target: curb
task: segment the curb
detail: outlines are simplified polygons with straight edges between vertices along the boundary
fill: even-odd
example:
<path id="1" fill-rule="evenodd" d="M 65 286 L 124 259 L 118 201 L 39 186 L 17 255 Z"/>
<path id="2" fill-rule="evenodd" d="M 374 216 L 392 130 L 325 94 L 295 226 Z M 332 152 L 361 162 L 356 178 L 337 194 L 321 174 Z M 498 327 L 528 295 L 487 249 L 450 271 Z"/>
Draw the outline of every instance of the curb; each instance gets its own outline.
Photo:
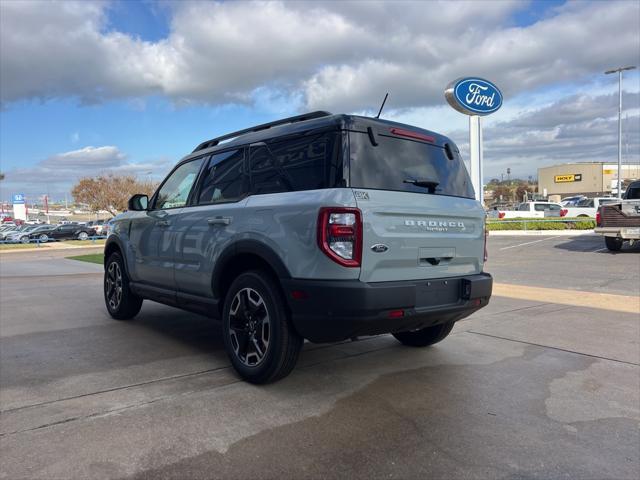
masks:
<path id="1" fill-rule="evenodd" d="M 526 231 L 520 230 L 497 230 L 495 231 L 489 231 L 489 237 L 494 236 L 560 236 L 558 237 L 567 236 L 599 236 L 591 230 L 530 230 Z"/>
<path id="2" fill-rule="evenodd" d="M 60 245 L 52 246 L 44 247 L 46 246 L 24 249 L 12 249 L 0 250 L 0 255 L 7 254 L 23 253 L 32 252 L 43 252 L 64 250 L 83 249 L 99 248 L 104 249 L 104 244 L 99 244 L 97 245 L 67 246 Z"/>

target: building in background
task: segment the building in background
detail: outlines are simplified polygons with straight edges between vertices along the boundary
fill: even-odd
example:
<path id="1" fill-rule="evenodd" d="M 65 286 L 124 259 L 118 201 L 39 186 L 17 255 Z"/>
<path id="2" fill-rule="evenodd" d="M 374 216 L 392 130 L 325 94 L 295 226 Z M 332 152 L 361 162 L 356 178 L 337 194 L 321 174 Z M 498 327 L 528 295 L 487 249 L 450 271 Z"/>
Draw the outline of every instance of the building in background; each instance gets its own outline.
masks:
<path id="1" fill-rule="evenodd" d="M 617 164 L 598 162 L 592 163 L 568 163 L 538 169 L 538 192 L 547 196 L 558 195 L 562 197 L 578 194 L 589 196 L 600 196 L 610 194 L 616 194 L 617 180 Z M 622 181 L 640 179 L 640 164 L 622 164 Z"/>

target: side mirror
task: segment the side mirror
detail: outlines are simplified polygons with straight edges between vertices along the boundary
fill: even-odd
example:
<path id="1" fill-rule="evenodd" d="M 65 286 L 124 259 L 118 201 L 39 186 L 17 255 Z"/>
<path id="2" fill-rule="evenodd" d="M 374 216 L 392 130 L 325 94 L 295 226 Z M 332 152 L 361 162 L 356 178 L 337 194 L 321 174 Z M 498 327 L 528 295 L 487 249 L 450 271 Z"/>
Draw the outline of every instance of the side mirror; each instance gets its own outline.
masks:
<path id="1" fill-rule="evenodd" d="M 128 210 L 135 211 L 142 211 L 147 210 L 148 206 L 148 196 L 143 194 L 135 194 L 129 199 L 128 204 Z"/>

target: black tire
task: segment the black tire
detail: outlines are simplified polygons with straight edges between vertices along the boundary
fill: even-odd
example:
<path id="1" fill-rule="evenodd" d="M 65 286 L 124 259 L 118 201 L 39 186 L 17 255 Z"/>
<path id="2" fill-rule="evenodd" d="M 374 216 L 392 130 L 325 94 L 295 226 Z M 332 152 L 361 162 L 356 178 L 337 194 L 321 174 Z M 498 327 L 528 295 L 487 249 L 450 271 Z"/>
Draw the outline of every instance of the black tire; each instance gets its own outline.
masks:
<path id="1" fill-rule="evenodd" d="M 111 317 L 118 320 L 129 320 L 136 316 L 139 312 L 142 305 L 143 299 L 132 292 L 129 286 L 129 280 L 125 270 L 123 258 L 120 253 L 114 252 L 109 257 L 105 265 L 105 270 L 103 286 L 105 303 L 107 309 Z M 118 295 L 118 287 L 120 287 L 119 298 Z"/>
<path id="2" fill-rule="evenodd" d="M 226 295 L 222 318 L 222 331 L 225 348 L 234 368 L 243 379 L 253 384 L 263 384 L 273 382 L 283 378 L 291 372 L 296 363 L 303 344 L 303 338 L 299 336 L 290 323 L 284 300 L 275 279 L 261 271 L 250 271 L 241 274 L 234 280 Z"/>
<path id="3" fill-rule="evenodd" d="M 395 333 L 392 335 L 404 345 L 415 347 L 426 347 L 438 343 L 448 336 L 452 329 L 455 322 L 448 322 L 442 324 L 413 331 Z"/>
<path id="4" fill-rule="evenodd" d="M 30 240 L 28 236 L 23 236 L 20 238 L 20 242 L 23 244 L 27 244 L 31 241 Z"/>
<path id="5" fill-rule="evenodd" d="M 80 240 L 86 240 L 90 237 L 89 236 L 87 232 L 80 232 L 79 234 L 78 232 L 77 239 Z"/>
<path id="6" fill-rule="evenodd" d="M 611 251 L 620 251 L 623 245 L 623 239 L 619 237 L 615 237 L 605 236 L 605 244 L 607 249 Z"/>
<path id="7" fill-rule="evenodd" d="M 48 235 L 43 233 L 38 238 L 41 243 L 46 243 L 49 239 Z"/>

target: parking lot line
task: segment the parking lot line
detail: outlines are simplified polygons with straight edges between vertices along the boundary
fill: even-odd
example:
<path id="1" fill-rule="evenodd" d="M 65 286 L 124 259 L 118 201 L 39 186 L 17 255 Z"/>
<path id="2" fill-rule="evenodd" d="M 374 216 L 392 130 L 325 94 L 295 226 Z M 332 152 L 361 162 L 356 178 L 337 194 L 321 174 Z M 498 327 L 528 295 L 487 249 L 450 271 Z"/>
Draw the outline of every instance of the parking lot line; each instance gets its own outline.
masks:
<path id="1" fill-rule="evenodd" d="M 523 243 L 509 246 L 500 248 L 500 250 L 507 250 L 513 248 L 524 246 L 537 243 L 554 238 L 555 237 L 548 237 L 546 238 L 545 238 L 533 241 Z"/>
<path id="2" fill-rule="evenodd" d="M 573 290 L 567 290 L 552 288 L 536 287 L 512 284 L 493 283 L 493 295 L 510 298 L 526 300 L 532 300 L 580 307 L 600 309 L 629 313 L 640 314 L 640 298 L 637 296 L 631 296 L 590 292 Z"/>

